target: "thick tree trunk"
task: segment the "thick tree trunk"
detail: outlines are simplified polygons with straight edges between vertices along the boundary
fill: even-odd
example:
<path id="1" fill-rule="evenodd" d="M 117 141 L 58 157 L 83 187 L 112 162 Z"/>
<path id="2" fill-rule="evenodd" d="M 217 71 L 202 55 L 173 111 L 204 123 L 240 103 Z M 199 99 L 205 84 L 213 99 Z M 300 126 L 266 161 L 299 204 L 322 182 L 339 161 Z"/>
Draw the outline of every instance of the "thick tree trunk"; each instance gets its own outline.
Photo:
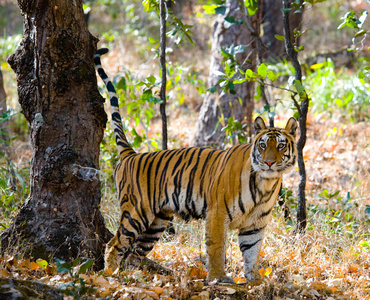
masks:
<path id="1" fill-rule="evenodd" d="M 232 116 L 240 122 L 245 119 L 249 125 L 252 121 L 252 114 L 254 107 L 253 94 L 254 96 L 254 82 L 245 82 L 235 86 L 236 94 L 234 95 L 227 93 L 222 95 L 220 86 L 217 83 L 219 77 L 214 71 L 223 71 L 221 65 L 222 57 L 220 53 L 221 48 L 225 48 L 234 45 L 243 45 L 247 46 L 245 52 L 240 54 L 238 58 L 241 63 L 248 57 L 252 63 L 245 63 L 242 68 L 246 69 L 251 68 L 255 65 L 256 51 L 252 51 L 256 47 L 254 39 L 244 21 L 241 25 L 237 22 L 227 29 L 225 26 L 225 17 L 233 17 L 237 20 L 245 20 L 244 12 L 238 0 L 226 0 L 226 13 L 223 15 L 217 15 L 214 25 L 209 79 L 209 87 L 216 87 L 218 92 L 214 93 L 208 92 L 201 107 L 199 118 L 196 125 L 195 134 L 193 144 L 197 146 L 209 146 L 222 147 L 226 139 L 225 134 L 221 131 L 222 125 L 217 126 L 222 113 L 225 119 Z M 258 23 L 257 16 L 250 19 L 250 23 Z M 239 97 L 243 103 L 240 105 Z"/>
<path id="2" fill-rule="evenodd" d="M 98 92 L 93 60 L 97 40 L 87 30 L 82 7 L 81 0 L 18 0 L 24 19 L 24 37 L 16 52 L 9 59 L 9 63 L 17 75 L 19 101 L 30 128 L 31 143 L 33 148 L 31 173 L 30 194 L 10 228 L 2 236 L 2 251 L 19 251 L 28 256 L 47 259 L 51 257 L 70 260 L 80 256 L 95 258 L 98 267 L 103 267 L 103 253 L 104 245 L 112 236 L 106 228 L 99 207 L 101 197 L 99 175 L 99 147 L 107 119 L 103 107 L 104 100 Z"/>

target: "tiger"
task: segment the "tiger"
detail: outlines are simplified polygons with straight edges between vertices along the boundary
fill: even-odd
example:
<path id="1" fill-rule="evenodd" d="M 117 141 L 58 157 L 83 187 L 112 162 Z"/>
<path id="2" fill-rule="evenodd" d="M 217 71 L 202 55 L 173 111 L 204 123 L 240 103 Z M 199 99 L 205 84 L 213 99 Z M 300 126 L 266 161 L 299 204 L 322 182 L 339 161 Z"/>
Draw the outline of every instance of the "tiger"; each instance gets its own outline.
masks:
<path id="1" fill-rule="evenodd" d="M 116 91 L 101 65 L 100 57 L 108 52 L 108 48 L 98 49 L 94 57 L 96 70 L 103 81 L 109 94 L 112 119 L 112 125 L 119 154 L 119 161 L 114 173 L 115 181 L 120 207 L 120 220 L 118 229 L 113 238 L 107 243 L 105 253 L 105 270 L 119 271 L 120 267 L 133 257 L 140 261 L 151 251 L 175 214 L 186 220 L 195 219 L 205 219 L 205 239 L 207 262 L 207 276 L 206 281 L 233 284 L 235 280 L 225 275 L 225 255 L 227 235 L 228 230 L 238 230 L 238 241 L 244 264 L 244 274 L 247 281 L 254 281 L 254 274 L 266 228 L 272 216 L 273 208 L 279 193 L 283 173 L 289 170 L 295 165 L 297 154 L 295 139 L 297 122 L 293 116 L 287 122 L 285 128 L 267 128 L 263 119 L 259 115 L 254 122 L 255 136 L 251 144 L 240 144 L 225 150 L 197 147 L 191 147 L 144 153 L 136 153 L 128 142 L 123 129 Z"/>

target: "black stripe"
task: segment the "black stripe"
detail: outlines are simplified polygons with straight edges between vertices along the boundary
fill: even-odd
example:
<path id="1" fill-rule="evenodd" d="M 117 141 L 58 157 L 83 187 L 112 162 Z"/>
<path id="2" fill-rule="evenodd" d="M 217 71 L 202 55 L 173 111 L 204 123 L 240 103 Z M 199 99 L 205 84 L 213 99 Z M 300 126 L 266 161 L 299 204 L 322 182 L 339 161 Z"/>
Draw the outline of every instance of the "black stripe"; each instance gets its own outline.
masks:
<path id="1" fill-rule="evenodd" d="M 228 207 L 226 202 L 226 198 L 224 196 L 224 202 L 226 209 L 227 212 L 230 220 L 230 223 L 233 219 Z"/>
<path id="2" fill-rule="evenodd" d="M 260 239 L 255 242 L 251 244 L 242 244 L 240 245 L 240 249 L 242 253 L 247 250 L 248 250 L 254 246 L 259 242 L 262 240 Z"/>
<path id="3" fill-rule="evenodd" d="M 135 242 L 146 243 L 154 243 L 158 241 L 159 239 L 159 237 L 155 236 L 139 236 L 136 240 Z"/>
<path id="4" fill-rule="evenodd" d="M 161 233 L 166 229 L 165 227 L 153 228 L 151 227 L 145 231 L 145 234 L 152 235 L 159 233 Z"/>
<path id="5" fill-rule="evenodd" d="M 263 226 L 263 227 L 251 230 L 241 232 L 237 235 L 242 236 L 247 236 L 259 233 L 262 230 L 267 226 Z"/>
<path id="6" fill-rule="evenodd" d="M 264 217 L 268 215 L 269 215 L 273 208 L 272 206 L 268 211 L 265 212 L 260 215 L 259 219 Z"/>
<path id="7" fill-rule="evenodd" d="M 173 219 L 173 216 L 171 215 L 165 215 L 164 213 L 160 212 L 155 216 L 163 220 L 170 221 L 174 220 Z"/>
<path id="8" fill-rule="evenodd" d="M 250 191 L 251 193 L 252 199 L 254 203 L 255 206 L 256 204 L 256 172 L 254 172 L 253 168 L 251 168 L 249 184 Z"/>

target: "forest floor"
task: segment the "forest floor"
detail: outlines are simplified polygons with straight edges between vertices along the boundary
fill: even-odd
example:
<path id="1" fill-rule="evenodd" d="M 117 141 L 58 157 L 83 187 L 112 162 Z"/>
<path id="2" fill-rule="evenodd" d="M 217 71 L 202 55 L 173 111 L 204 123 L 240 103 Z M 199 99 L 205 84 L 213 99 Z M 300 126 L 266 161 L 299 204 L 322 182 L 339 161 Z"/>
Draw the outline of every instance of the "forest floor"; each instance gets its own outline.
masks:
<path id="1" fill-rule="evenodd" d="M 370 181 L 370 128 L 366 123 L 344 124 L 320 115 L 310 115 L 308 121 L 308 140 L 304 152 L 307 171 L 307 190 L 308 225 L 306 235 L 294 235 L 297 185 L 299 180 L 297 169 L 284 177 L 284 187 L 293 193 L 287 192 L 286 201 L 292 219 L 284 220 L 282 208 L 277 205 L 261 251 L 258 271 L 260 279 L 244 284 L 242 260 L 235 233 L 230 231 L 226 266 L 227 272 L 239 285 L 205 285 L 206 269 L 200 257 L 205 257 L 203 222 L 194 221 L 187 223 L 177 219 L 174 224 L 177 235 L 165 234 L 149 255 L 150 258 L 172 270 L 173 275 L 165 275 L 145 270 L 122 271 L 118 277 L 108 273 L 96 272 L 83 270 L 78 274 L 78 266 L 70 269 L 71 274 L 65 271 L 57 270 L 56 266 L 37 259 L 18 260 L 12 256 L 1 257 L 0 277 L 28 280 L 36 280 L 54 287 L 64 285 L 64 289 L 87 299 L 111 297 L 109 299 L 370 299 L 370 239 L 369 235 Z M 184 114 L 182 118 L 177 116 L 174 126 L 170 128 L 171 138 L 186 147 L 192 134 L 191 122 Z M 114 200 L 108 204 L 103 200 L 102 210 L 107 219 L 112 219 L 115 214 Z M 17 156 L 27 158 L 27 151 L 22 145 Z M 81 289 L 81 278 L 86 286 L 93 289 Z M 185 127 L 189 131 L 185 133 L 179 130 Z M 285 121 L 277 119 L 278 124 Z"/>

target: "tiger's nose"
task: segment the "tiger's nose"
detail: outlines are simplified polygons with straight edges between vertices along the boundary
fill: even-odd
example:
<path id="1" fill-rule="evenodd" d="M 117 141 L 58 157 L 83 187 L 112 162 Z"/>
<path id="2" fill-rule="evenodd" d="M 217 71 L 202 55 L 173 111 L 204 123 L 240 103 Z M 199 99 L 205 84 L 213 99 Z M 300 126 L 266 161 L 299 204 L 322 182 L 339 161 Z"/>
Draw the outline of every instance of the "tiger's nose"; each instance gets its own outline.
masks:
<path id="1" fill-rule="evenodd" d="M 266 164 L 270 167 L 277 161 L 267 160 L 263 162 L 265 162 L 265 164 Z"/>

